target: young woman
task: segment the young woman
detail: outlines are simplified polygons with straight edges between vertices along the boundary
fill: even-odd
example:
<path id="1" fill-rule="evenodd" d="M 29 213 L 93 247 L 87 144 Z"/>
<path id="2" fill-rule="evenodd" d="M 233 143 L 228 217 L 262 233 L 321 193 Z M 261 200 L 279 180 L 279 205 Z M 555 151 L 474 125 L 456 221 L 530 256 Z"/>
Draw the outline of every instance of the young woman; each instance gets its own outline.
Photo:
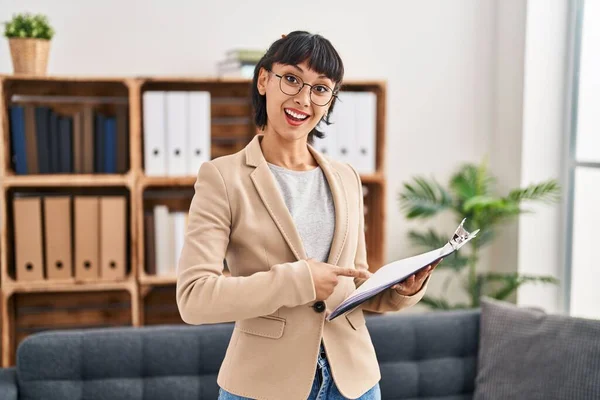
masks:
<path id="1" fill-rule="evenodd" d="M 351 165 L 326 158 L 311 146 L 314 140 L 323 136 L 319 129 L 333 110 L 343 78 L 343 62 L 330 42 L 319 35 L 295 31 L 274 42 L 256 67 L 252 86 L 255 124 L 262 130 L 241 152 L 203 163 L 199 170 L 189 214 L 188 229 L 178 268 L 177 303 L 183 320 L 192 325 L 235 321 L 235 327 L 217 381 L 220 388 L 219 399 L 380 399 L 380 372 L 376 356 L 365 322 L 363 309 L 378 312 L 395 311 L 414 305 L 424 294 L 433 265 L 333 321 L 326 321 L 325 317 L 369 276 L 365 244 L 362 185 L 356 170 Z M 224 258 L 232 276 L 222 275 Z"/>

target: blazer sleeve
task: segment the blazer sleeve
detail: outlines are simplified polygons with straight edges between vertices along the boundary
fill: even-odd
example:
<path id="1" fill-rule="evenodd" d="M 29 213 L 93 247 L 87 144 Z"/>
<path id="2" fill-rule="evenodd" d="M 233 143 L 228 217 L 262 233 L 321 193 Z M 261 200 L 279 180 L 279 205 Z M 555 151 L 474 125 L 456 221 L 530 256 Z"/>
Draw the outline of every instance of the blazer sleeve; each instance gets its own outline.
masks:
<path id="1" fill-rule="evenodd" d="M 391 311 L 396 311 L 413 306 L 421 300 L 427 288 L 430 277 L 427 277 L 419 291 L 411 296 L 400 295 L 395 289 L 389 289 L 382 292 L 361 304 L 363 310 L 365 310 L 379 313 Z M 357 248 L 354 263 L 356 269 L 363 269 L 368 271 L 368 267 L 364 225 L 364 203 L 362 185 L 359 175 L 355 169 L 349 164 L 358 182 L 359 204 L 359 231 Z M 355 278 L 354 281 L 357 288 L 366 281 L 362 278 Z"/>
<path id="2" fill-rule="evenodd" d="M 218 168 L 211 161 L 201 164 L 194 187 L 195 191 L 189 211 L 188 226 L 177 270 L 176 300 L 180 314 L 185 323 L 197 325 L 207 323 L 229 322 L 271 314 L 283 306 L 292 307 L 305 304 L 315 300 L 316 296 L 314 285 L 308 264 L 305 260 L 274 265 L 269 271 L 260 272 L 244 277 L 232 277 L 223 275 L 223 263 L 229 242 L 232 223 L 232 216 L 226 184 Z"/>

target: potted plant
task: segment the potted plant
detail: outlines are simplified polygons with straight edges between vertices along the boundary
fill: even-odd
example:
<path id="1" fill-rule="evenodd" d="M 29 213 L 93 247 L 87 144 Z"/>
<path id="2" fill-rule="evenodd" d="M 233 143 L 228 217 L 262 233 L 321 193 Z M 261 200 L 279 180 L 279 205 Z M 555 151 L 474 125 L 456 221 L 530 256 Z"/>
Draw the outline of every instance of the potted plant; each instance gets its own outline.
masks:
<path id="1" fill-rule="evenodd" d="M 455 253 L 445 259 L 438 267 L 452 271 L 444 283 L 442 296 L 446 293 L 449 284 L 454 277 L 461 279 L 463 288 L 468 293 L 469 302 L 452 304 L 444 297 L 435 298 L 427 295 L 420 302 L 434 309 L 478 308 L 480 297 L 486 296 L 505 301 L 520 285 L 527 283 L 558 283 L 554 277 L 527 275 L 517 273 L 477 272 L 477 266 L 481 249 L 492 241 L 500 225 L 528 211 L 521 207 L 523 202 L 530 201 L 555 202 L 559 200 L 560 189 L 557 181 L 551 180 L 512 190 L 504 197 L 494 193 L 495 178 L 488 173 L 486 161 L 478 165 L 468 164 L 462 165 L 451 178 L 447 189 L 434 180 L 416 176 L 411 183 L 405 183 L 399 197 L 400 206 L 408 219 L 429 218 L 443 211 L 451 211 L 459 222 L 466 218 L 465 227 L 468 231 L 481 230 L 477 237 L 467 244 L 465 249 Z M 425 250 L 431 250 L 444 246 L 449 239 L 430 228 L 427 232 L 409 231 L 409 239 L 413 244 Z"/>
<path id="2" fill-rule="evenodd" d="M 46 16 L 40 14 L 34 15 L 27 13 L 15 14 L 11 20 L 5 23 L 5 35 L 8 39 L 12 58 L 14 73 L 19 74 L 45 75 L 46 73 L 51 39 L 54 35 L 54 30 L 50 25 Z"/>

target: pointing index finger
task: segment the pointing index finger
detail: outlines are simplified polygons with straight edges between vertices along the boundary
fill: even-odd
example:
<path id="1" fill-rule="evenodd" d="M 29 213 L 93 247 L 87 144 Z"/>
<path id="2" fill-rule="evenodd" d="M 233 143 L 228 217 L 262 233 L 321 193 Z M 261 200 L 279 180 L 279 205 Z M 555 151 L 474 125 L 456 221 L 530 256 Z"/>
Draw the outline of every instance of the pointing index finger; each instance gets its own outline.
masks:
<path id="1" fill-rule="evenodd" d="M 353 269 L 354 268 L 347 268 L 342 267 L 334 269 L 335 273 L 339 276 L 345 276 L 357 278 L 367 278 L 369 277 L 369 273 L 365 271 Z"/>

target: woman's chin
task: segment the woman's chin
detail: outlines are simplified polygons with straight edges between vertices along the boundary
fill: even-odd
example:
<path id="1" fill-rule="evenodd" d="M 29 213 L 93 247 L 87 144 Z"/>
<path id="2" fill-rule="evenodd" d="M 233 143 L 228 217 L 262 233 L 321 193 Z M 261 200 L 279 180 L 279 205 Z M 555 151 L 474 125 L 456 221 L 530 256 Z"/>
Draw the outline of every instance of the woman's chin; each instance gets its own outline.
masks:
<path id="1" fill-rule="evenodd" d="M 304 138 L 308 136 L 309 132 L 304 129 L 293 129 L 286 128 L 276 131 L 277 133 L 281 138 L 282 139 L 286 141 L 296 141 Z"/>

